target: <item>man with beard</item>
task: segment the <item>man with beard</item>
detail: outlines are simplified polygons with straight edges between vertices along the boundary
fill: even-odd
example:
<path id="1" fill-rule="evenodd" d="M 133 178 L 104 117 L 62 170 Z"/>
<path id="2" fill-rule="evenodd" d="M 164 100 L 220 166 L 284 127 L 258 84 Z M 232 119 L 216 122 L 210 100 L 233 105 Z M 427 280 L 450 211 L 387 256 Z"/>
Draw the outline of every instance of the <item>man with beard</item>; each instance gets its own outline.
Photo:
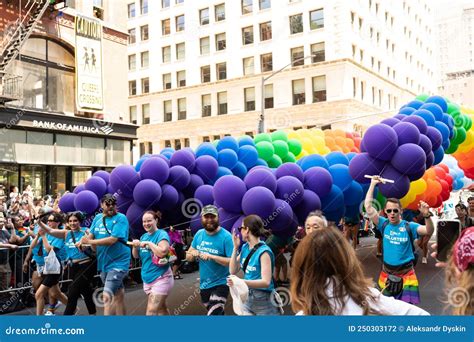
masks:
<path id="1" fill-rule="evenodd" d="M 116 203 L 116 198 L 110 194 L 106 194 L 101 200 L 101 205 L 103 212 L 96 215 L 92 223 L 90 230 L 90 234 L 83 236 L 77 245 L 80 249 L 82 245 L 90 245 L 94 248 L 97 248 L 97 260 L 101 278 L 104 284 L 104 315 L 125 315 L 124 290 L 123 281 L 128 272 L 131 258 L 131 252 L 127 244 L 129 232 L 129 225 L 126 216 L 117 212 Z"/>
<path id="2" fill-rule="evenodd" d="M 224 315 L 225 306 L 229 292 L 229 288 L 227 285 L 227 278 L 229 275 L 229 264 L 233 249 L 232 235 L 222 227 L 219 226 L 218 209 L 212 205 L 207 205 L 202 209 L 201 216 L 201 221 L 204 228 L 199 230 L 194 237 L 186 257 L 188 261 L 193 261 L 197 258 L 199 259 L 200 277 L 200 287 L 201 301 L 206 308 L 209 315 Z"/>

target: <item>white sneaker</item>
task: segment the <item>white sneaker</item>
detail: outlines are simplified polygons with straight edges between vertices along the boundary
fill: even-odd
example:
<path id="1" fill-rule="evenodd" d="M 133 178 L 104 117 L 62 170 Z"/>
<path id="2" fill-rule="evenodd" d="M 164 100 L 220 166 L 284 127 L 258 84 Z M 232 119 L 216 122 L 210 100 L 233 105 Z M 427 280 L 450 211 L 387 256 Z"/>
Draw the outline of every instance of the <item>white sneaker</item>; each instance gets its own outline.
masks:
<path id="1" fill-rule="evenodd" d="M 45 314 L 45 316 L 55 316 L 55 313 L 48 310 Z"/>
<path id="2" fill-rule="evenodd" d="M 424 257 L 422 259 L 422 264 L 427 264 L 427 259 L 428 258 Z"/>

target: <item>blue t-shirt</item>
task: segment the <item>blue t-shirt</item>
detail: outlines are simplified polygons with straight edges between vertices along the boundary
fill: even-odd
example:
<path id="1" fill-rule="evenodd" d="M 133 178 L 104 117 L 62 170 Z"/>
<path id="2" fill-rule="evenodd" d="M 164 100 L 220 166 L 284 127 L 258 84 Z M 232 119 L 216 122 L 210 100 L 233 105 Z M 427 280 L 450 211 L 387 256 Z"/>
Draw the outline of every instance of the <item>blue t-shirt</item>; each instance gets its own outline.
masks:
<path id="1" fill-rule="evenodd" d="M 63 261 L 67 260 L 67 252 L 65 244 L 64 239 L 55 237 L 51 235 L 47 234 L 46 233 L 47 240 L 49 244 L 53 247 L 57 257 L 60 261 Z M 44 256 L 48 255 L 48 251 L 44 248 L 44 243 L 43 246 L 43 256 Z"/>
<path id="2" fill-rule="evenodd" d="M 151 249 L 143 248 L 139 248 L 139 253 L 141 260 L 142 264 L 142 268 L 141 272 L 142 280 L 146 283 L 151 283 L 164 274 L 169 268 L 169 264 L 164 266 L 160 266 L 153 264 L 152 260 L 153 252 Z M 170 240 L 168 235 L 164 230 L 158 229 L 152 234 L 145 233 L 141 236 L 140 241 L 148 241 L 152 242 L 157 245 L 163 240 L 166 240 L 169 244 Z"/>
<path id="3" fill-rule="evenodd" d="M 251 257 L 248 263 L 244 276 L 244 280 L 258 280 L 262 279 L 261 268 L 261 264 L 260 259 L 263 254 L 268 253 L 270 257 L 271 261 L 271 276 L 272 280 L 268 288 L 258 288 L 258 290 L 269 291 L 271 292 L 274 288 L 273 278 L 274 262 L 274 257 L 273 253 L 270 248 L 263 242 L 263 243 Z M 242 247 L 240 257 L 240 262 L 242 270 L 246 259 L 249 254 L 251 250 L 246 242 Z"/>
<path id="4" fill-rule="evenodd" d="M 128 271 L 130 265 L 131 253 L 130 248 L 118 240 L 117 242 L 109 246 L 97 246 L 97 254 L 98 270 L 102 272 L 108 272 L 115 269 L 116 270 Z M 128 241 L 129 229 L 128 221 L 125 215 L 118 213 L 115 216 L 106 218 L 106 228 L 103 224 L 102 213 L 96 215 L 91 226 L 90 231 L 94 236 L 95 239 L 100 239 L 112 236 L 124 242 Z"/>
<path id="5" fill-rule="evenodd" d="M 44 254 L 40 256 L 39 254 L 38 256 L 39 251 L 42 250 L 43 246 L 42 238 L 40 236 L 37 242 L 37 243 L 33 249 L 32 248 L 33 259 L 38 266 L 43 266 L 45 262 L 44 261 Z M 39 230 L 39 226 L 36 224 L 34 227 L 34 232 L 37 236 Z"/>
<path id="6" fill-rule="evenodd" d="M 69 231 L 66 236 L 65 243 L 67 254 L 68 259 L 75 260 L 79 260 L 88 258 L 88 256 L 75 246 L 74 239 L 75 238 L 76 243 L 80 241 L 81 239 L 85 234 L 86 228 L 81 228 L 78 232 Z M 73 240 L 73 237 L 74 234 L 74 238 Z"/>
<path id="7" fill-rule="evenodd" d="M 231 257 L 233 249 L 233 243 L 231 234 L 221 226 L 218 232 L 213 235 L 208 234 L 205 229 L 200 229 L 196 234 L 192 242 L 192 247 L 201 252 L 224 257 Z M 224 285 L 228 282 L 226 278 L 229 276 L 229 270 L 228 266 L 223 266 L 212 260 L 208 260 L 206 261 L 199 259 L 200 275 L 200 289 L 207 289 L 220 285 Z"/>
<path id="8" fill-rule="evenodd" d="M 381 233 L 383 237 L 383 259 L 385 263 L 394 266 L 399 266 L 414 260 L 414 256 L 412 248 L 412 243 L 410 240 L 410 236 L 405 227 L 407 221 L 403 220 L 397 225 L 389 223 L 384 227 L 384 223 L 389 221 L 388 219 L 380 216 L 377 228 Z M 414 240 L 418 239 L 417 229 L 420 225 L 414 222 L 409 222 L 408 226 L 412 233 L 413 239 Z"/>

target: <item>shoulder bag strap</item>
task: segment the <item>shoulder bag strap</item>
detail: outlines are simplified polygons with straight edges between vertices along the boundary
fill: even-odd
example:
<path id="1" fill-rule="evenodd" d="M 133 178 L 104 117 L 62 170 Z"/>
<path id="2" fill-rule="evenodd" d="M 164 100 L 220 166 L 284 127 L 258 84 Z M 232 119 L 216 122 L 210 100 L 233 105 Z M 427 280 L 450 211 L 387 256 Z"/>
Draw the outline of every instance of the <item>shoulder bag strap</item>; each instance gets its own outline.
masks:
<path id="1" fill-rule="evenodd" d="M 261 242 L 256 245 L 255 245 L 248 255 L 244 263 L 242 268 L 244 273 L 245 274 L 248 264 L 250 260 L 250 259 L 253 255 L 263 244 L 262 242 Z"/>

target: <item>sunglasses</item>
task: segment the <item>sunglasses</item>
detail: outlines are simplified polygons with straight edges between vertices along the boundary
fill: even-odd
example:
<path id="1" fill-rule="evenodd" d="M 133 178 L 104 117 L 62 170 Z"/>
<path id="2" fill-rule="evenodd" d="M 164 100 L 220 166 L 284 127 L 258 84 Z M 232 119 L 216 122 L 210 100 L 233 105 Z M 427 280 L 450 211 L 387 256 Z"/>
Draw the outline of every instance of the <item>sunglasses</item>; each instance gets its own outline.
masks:
<path id="1" fill-rule="evenodd" d="M 391 214 L 393 212 L 395 214 L 397 214 L 401 211 L 398 209 L 387 209 L 384 211 L 388 214 Z"/>
<path id="2" fill-rule="evenodd" d="M 240 226 L 242 227 L 238 227 L 238 230 L 240 234 L 241 230 L 247 228 L 244 226 Z"/>
<path id="3" fill-rule="evenodd" d="M 116 204 L 116 202 L 110 201 L 106 201 L 103 203 L 107 206 L 115 206 Z"/>
<path id="4" fill-rule="evenodd" d="M 47 222 L 53 222 L 57 223 L 57 221 L 53 219 L 48 219 Z"/>

